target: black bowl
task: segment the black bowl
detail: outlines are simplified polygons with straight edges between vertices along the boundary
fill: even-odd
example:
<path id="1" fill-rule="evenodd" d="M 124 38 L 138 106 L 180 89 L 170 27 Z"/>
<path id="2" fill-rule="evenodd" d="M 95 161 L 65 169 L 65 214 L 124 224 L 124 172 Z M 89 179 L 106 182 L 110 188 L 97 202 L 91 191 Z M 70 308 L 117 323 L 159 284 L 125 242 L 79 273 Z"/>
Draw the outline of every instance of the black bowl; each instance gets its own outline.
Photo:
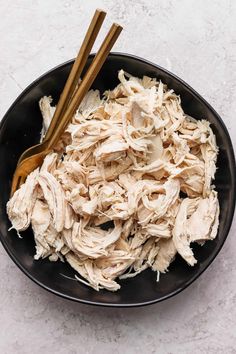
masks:
<path id="1" fill-rule="evenodd" d="M 35 261 L 33 257 L 35 250 L 33 235 L 30 228 L 22 234 L 23 238 L 18 238 L 14 230 L 8 231 L 11 226 L 6 213 L 6 204 L 9 198 L 12 176 L 19 156 L 25 149 L 39 141 L 42 120 L 38 105 L 39 99 L 44 95 L 51 95 L 56 103 L 61 92 L 73 62 L 67 62 L 53 69 L 32 83 L 17 99 L 10 108 L 2 120 L 0 130 L 0 159 L 1 163 L 0 176 L 0 235 L 2 243 L 11 258 L 26 275 L 44 288 L 60 296 L 83 303 L 107 306 L 125 307 L 151 304 L 173 296 L 191 284 L 206 269 L 216 256 L 224 243 L 230 228 L 233 216 L 235 204 L 235 160 L 231 141 L 226 128 L 220 117 L 205 100 L 182 80 L 158 66 L 145 60 L 127 54 L 113 53 L 107 59 L 93 86 L 102 92 L 107 89 L 115 87 L 118 82 L 117 73 L 120 68 L 136 76 L 148 75 L 160 79 L 177 93 L 181 95 L 183 107 L 186 113 L 198 119 L 204 118 L 210 121 L 220 149 L 218 158 L 215 184 L 218 191 L 221 211 L 219 231 L 215 240 L 206 243 L 204 247 L 194 246 L 194 252 L 198 262 L 196 266 L 190 267 L 178 256 L 171 266 L 168 273 L 161 275 L 160 282 L 156 283 L 156 274 L 150 270 L 145 271 L 135 278 L 121 281 L 122 288 L 114 293 L 103 290 L 98 292 L 68 278 L 73 278 L 75 273 L 70 266 L 59 261 L 55 263 L 44 260 Z M 88 63 L 90 63 L 93 56 L 89 57 Z"/>

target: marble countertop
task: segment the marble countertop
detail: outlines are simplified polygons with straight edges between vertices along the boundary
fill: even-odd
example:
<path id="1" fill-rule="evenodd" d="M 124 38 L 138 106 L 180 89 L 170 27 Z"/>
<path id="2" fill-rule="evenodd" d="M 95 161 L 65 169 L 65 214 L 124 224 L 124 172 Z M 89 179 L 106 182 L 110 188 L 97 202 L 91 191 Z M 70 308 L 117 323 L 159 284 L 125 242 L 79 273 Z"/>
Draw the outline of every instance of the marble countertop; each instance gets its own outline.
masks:
<path id="1" fill-rule="evenodd" d="M 85 0 L 22 0 L 6 1 L 0 0 L 0 50 L 0 118 L 4 114 L 12 102 L 29 83 L 52 67 L 75 56 L 88 23 L 96 7 L 103 8 L 109 12 L 102 34 L 107 30 L 113 20 L 123 25 L 125 30 L 113 50 L 132 53 L 146 58 L 161 65 L 181 77 L 199 92 L 216 110 L 222 117 L 235 144 L 236 138 L 236 2 L 229 0 L 220 1 L 200 0 L 159 0 Z M 235 218 L 228 238 L 218 257 L 202 276 L 187 289 L 170 300 L 148 307 L 132 309 L 107 309 L 91 307 L 66 301 L 53 295 L 38 287 L 17 268 L 0 245 L 0 316 L 1 320 L 0 343 L 0 353 L 40 353 L 44 352 L 61 354 L 90 353 L 115 353 L 202 354 L 236 353 L 236 269 L 235 265 L 236 249 L 236 225 Z"/>

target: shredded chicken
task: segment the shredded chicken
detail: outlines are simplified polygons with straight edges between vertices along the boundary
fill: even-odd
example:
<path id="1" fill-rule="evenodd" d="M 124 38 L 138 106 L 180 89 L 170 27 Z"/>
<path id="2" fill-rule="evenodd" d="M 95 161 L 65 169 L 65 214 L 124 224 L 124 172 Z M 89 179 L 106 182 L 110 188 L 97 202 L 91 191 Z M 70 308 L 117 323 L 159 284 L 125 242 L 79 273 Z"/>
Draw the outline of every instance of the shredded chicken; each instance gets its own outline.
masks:
<path id="1" fill-rule="evenodd" d="M 7 203 L 7 211 L 13 227 L 19 233 L 32 225 L 36 246 L 35 260 L 49 256 L 50 261 L 65 260 L 80 274 L 75 279 L 97 290 L 104 288 L 114 292 L 121 287 L 117 280 L 135 276 L 149 267 L 158 274 L 167 272 L 170 264 L 178 253 L 191 267 L 197 262 L 190 245 L 193 242 L 203 243 L 216 237 L 219 220 L 219 206 L 217 194 L 212 183 L 215 174 L 218 149 L 215 138 L 208 121 L 194 119 L 185 114 L 181 106 L 181 98 L 160 81 L 145 76 L 141 79 L 132 76 L 121 70 L 118 75 L 120 84 L 112 90 L 105 92 L 101 99 L 99 91 L 90 91 L 84 99 L 55 150 L 45 158 L 42 166 L 31 173 L 26 181 Z M 42 138 L 45 135 L 55 110 L 51 97 L 43 97 L 39 103 L 43 118 Z"/>

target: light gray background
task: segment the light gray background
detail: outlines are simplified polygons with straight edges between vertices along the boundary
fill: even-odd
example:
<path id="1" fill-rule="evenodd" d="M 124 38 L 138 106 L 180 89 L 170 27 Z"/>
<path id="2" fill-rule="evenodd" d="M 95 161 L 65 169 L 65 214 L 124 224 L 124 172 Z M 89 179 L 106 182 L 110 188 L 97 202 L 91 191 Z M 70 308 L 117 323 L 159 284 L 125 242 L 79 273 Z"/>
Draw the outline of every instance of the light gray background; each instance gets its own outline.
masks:
<path id="1" fill-rule="evenodd" d="M 0 118 L 21 91 L 36 78 L 52 67 L 75 56 L 89 21 L 96 7 L 107 10 L 109 14 L 102 32 L 103 36 L 113 20 L 124 26 L 124 30 L 114 49 L 134 54 L 148 59 L 172 71 L 186 81 L 208 100 L 222 117 L 228 128 L 235 145 L 236 141 L 236 1 L 224 0 L 207 1 L 183 0 L 131 0 L 76 0 L 61 1 L 53 0 L 0 0 Z M 148 353 L 173 354 L 236 353 L 236 243 L 235 236 L 236 226 L 234 222 L 229 236 L 219 256 L 203 275 L 189 288 L 172 299 L 146 308 L 128 309 L 108 309 L 96 308 L 69 302 L 48 293 L 33 283 L 15 266 L 0 245 L 0 353 L 69 353 Z"/>

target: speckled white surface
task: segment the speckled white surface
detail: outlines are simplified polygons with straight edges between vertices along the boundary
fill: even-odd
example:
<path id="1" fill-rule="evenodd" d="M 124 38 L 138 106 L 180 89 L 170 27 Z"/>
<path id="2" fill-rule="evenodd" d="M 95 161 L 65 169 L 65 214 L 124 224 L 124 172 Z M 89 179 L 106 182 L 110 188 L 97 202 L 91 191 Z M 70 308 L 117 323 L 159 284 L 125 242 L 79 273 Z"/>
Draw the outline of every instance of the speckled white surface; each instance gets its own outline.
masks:
<path id="1" fill-rule="evenodd" d="M 121 23 L 125 29 L 114 49 L 142 56 L 167 68 L 185 80 L 209 101 L 222 117 L 228 128 L 235 145 L 236 138 L 236 2 L 228 0 L 172 0 L 85 0 L 70 0 L 66 1 L 50 0 L 0 0 L 0 103 L 0 118 L 19 93 L 33 80 L 52 67 L 75 56 L 79 44 L 95 8 L 100 7 L 110 12 L 102 31 L 103 35 L 113 20 Z M 146 308 L 128 309 L 109 309 L 95 308 L 66 301 L 46 292 L 33 283 L 18 269 L 0 245 L 0 353 L 56 353 L 60 354 L 89 353 L 122 353 L 195 354 L 236 353 L 236 242 L 235 238 L 236 224 L 234 220 L 230 234 L 219 256 L 201 277 L 185 291 L 170 300 Z"/>

